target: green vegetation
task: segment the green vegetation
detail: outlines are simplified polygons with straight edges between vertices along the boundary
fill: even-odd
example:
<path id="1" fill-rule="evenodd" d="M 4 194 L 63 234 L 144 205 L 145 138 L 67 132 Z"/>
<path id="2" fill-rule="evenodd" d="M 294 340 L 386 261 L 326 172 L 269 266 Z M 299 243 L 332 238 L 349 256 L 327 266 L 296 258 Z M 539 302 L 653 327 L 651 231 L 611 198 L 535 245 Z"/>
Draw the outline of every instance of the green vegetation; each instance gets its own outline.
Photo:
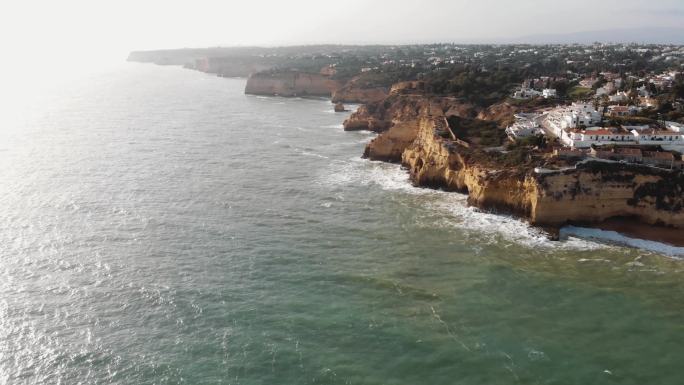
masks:
<path id="1" fill-rule="evenodd" d="M 518 139 L 514 142 L 509 143 L 508 147 L 510 149 L 522 147 L 532 147 L 545 148 L 547 143 L 546 137 L 542 135 L 535 135 L 527 137 Z"/>
<path id="2" fill-rule="evenodd" d="M 357 82 L 357 84 L 365 88 L 382 87 L 389 88 L 394 84 L 403 81 L 416 79 L 420 73 L 420 69 L 411 67 L 391 66 L 389 68 L 385 68 L 381 71 L 375 70 L 366 72 L 359 75 Z"/>
<path id="3" fill-rule="evenodd" d="M 539 108 L 552 107 L 558 105 L 558 100 L 554 99 L 548 99 L 537 97 L 538 98 L 525 99 L 521 99 L 507 98 L 506 102 L 514 106 L 519 107 L 525 110 L 534 110 Z"/>
<path id="4" fill-rule="evenodd" d="M 642 125 L 651 124 L 656 122 L 656 120 L 647 117 L 639 116 L 628 116 L 626 117 L 611 117 L 608 122 L 608 126 L 634 125 Z"/>
<path id="5" fill-rule="evenodd" d="M 569 98 L 573 100 L 578 100 L 585 99 L 590 96 L 593 92 L 592 88 L 588 88 L 577 86 L 576 86 L 572 88 L 567 92 L 568 99 Z"/>
<path id="6" fill-rule="evenodd" d="M 468 119 L 455 116 L 448 117 L 449 126 L 456 137 L 476 145 L 491 147 L 501 146 L 506 142 L 507 138 L 505 131 L 499 127 L 495 122 L 476 119 Z"/>
<path id="7" fill-rule="evenodd" d="M 524 79 L 523 71 L 507 68 L 502 68 L 495 71 L 485 71 L 464 66 L 455 66 L 426 74 L 422 78 L 425 82 L 425 91 L 437 95 L 445 95 L 458 97 L 481 106 L 487 106 L 502 100 L 506 98 L 513 87 Z"/>

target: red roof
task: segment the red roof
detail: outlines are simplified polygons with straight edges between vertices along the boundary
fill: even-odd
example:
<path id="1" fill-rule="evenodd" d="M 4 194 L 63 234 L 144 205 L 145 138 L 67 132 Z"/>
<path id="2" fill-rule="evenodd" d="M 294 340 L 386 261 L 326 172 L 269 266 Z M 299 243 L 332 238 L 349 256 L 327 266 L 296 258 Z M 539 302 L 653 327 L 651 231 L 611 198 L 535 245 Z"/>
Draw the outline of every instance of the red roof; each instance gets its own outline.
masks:
<path id="1" fill-rule="evenodd" d="M 603 129 L 605 130 L 586 131 L 583 133 L 586 135 L 616 135 L 613 131 L 607 130 Z"/>

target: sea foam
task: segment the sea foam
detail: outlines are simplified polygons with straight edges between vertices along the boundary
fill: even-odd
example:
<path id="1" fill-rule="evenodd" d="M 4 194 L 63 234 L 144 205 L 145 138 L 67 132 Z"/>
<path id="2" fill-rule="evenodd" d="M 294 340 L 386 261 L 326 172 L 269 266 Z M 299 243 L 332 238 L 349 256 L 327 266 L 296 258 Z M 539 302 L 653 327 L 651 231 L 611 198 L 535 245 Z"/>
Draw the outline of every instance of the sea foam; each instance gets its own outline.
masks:
<path id="1" fill-rule="evenodd" d="M 333 163 L 333 171 L 326 174 L 323 178 L 323 183 L 333 185 L 377 186 L 382 190 L 426 198 L 420 203 L 425 209 L 437 211 L 441 214 L 447 213 L 446 217 L 430 225 L 455 227 L 471 234 L 476 234 L 488 243 L 509 242 L 532 248 L 566 249 L 571 250 L 593 250 L 607 248 L 612 246 L 568 235 L 563 241 L 552 241 L 542 230 L 514 217 L 485 212 L 467 205 L 467 195 L 457 193 L 416 187 L 411 184 L 407 171 L 398 165 L 355 158 L 348 161 Z"/>

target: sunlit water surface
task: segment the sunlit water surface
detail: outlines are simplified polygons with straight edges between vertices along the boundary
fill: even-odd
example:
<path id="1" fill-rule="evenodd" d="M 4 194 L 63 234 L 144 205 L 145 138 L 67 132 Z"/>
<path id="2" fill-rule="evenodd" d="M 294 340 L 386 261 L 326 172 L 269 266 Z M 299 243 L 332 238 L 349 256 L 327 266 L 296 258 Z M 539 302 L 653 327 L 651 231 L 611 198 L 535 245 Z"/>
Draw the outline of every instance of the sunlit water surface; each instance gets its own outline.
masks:
<path id="1" fill-rule="evenodd" d="M 223 79 L 178 68 L 128 64 L 32 92 L 33 88 L 5 96 L 0 129 L 0 384 L 622 384 L 681 384 L 684 353 L 684 286 L 681 261 L 657 253 L 573 238 L 554 243 L 518 220 L 481 213 L 466 206 L 464 196 L 410 187 L 405 171 L 394 165 L 364 161 L 359 157 L 370 133 L 342 131 L 343 114 L 335 114 L 326 100 L 287 99 L 245 96 L 243 79 Z"/>

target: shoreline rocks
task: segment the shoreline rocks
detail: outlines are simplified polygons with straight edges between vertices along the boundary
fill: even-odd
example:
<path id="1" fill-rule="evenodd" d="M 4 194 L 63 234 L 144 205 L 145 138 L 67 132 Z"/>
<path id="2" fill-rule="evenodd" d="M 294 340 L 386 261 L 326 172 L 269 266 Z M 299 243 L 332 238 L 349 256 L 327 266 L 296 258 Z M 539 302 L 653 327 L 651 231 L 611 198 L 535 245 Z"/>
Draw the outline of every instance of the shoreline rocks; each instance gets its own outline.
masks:
<path id="1" fill-rule="evenodd" d="M 339 102 L 334 105 L 334 111 L 337 112 L 345 112 L 347 111 L 343 103 Z"/>
<path id="2" fill-rule="evenodd" d="M 399 162 L 408 169 L 412 182 L 418 186 L 468 193 L 468 203 L 484 210 L 516 215 L 527 219 L 531 224 L 542 227 L 556 228 L 568 223 L 600 223 L 615 217 L 630 217 L 643 223 L 680 229 L 684 228 L 684 175 L 621 164 L 590 163 L 574 169 L 552 174 L 536 174 L 532 171 L 483 162 L 469 149 L 456 144 L 436 134 L 444 129 L 445 117 L 454 114 L 477 116 L 477 109 L 451 99 L 403 95 L 399 97 L 390 97 L 383 103 L 363 106 L 345 121 L 345 129 L 370 129 L 380 122 L 384 125 L 378 136 L 366 146 L 363 156 L 372 160 Z"/>

